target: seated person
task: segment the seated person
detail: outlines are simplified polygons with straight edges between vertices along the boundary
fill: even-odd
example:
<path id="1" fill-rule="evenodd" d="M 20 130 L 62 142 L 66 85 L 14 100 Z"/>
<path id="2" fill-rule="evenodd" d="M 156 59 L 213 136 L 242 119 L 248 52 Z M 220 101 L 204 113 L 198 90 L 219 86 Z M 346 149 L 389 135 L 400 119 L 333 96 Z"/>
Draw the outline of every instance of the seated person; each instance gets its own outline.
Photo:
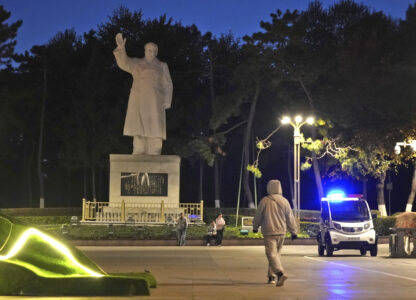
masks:
<path id="1" fill-rule="evenodd" d="M 216 231 L 216 224 L 214 220 L 212 220 L 208 229 L 207 235 L 205 237 L 206 241 L 206 245 L 209 246 L 211 245 L 211 239 L 216 239 L 217 232 Z"/>

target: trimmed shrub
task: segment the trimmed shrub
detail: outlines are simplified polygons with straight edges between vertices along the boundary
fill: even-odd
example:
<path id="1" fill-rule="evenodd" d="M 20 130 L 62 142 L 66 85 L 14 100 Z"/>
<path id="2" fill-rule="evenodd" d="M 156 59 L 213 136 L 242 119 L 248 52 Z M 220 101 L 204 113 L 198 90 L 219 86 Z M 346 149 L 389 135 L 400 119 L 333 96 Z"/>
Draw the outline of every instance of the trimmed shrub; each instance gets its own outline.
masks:
<path id="1" fill-rule="evenodd" d="M 227 225 L 235 226 L 236 222 L 236 217 L 237 217 L 235 208 L 204 208 L 204 219 L 203 219 L 206 224 L 209 224 L 211 220 L 215 220 L 220 212 L 222 213 Z M 320 217 L 320 211 L 308 210 L 301 210 L 301 220 L 307 222 L 318 222 Z M 256 209 L 243 208 L 239 210 L 238 221 L 237 226 L 241 226 L 241 217 L 255 217 Z"/>
<path id="2" fill-rule="evenodd" d="M 375 230 L 379 236 L 386 236 L 390 235 L 391 232 L 390 229 L 391 228 L 395 227 L 396 218 L 393 216 L 389 216 L 391 217 L 379 217 L 373 220 Z"/>
<path id="3" fill-rule="evenodd" d="M 37 224 L 62 224 L 69 223 L 71 219 L 71 216 L 15 216 L 14 218 L 25 223 L 34 225 Z M 78 217 L 79 220 L 82 217 Z"/>
<path id="4" fill-rule="evenodd" d="M 115 225 L 110 227 L 107 225 L 79 225 L 75 226 L 65 225 L 67 227 L 63 228 L 57 226 L 49 228 L 42 226 L 42 228 L 54 234 L 70 240 L 78 239 L 83 240 L 96 240 L 119 239 L 155 240 L 176 240 L 176 228 L 171 226 L 161 225 L 163 226 L 135 226 Z M 240 232 L 241 227 L 227 226 L 224 232 L 224 239 L 231 239 L 263 238 L 261 234 L 257 234 L 249 233 L 249 235 L 241 235 Z M 194 240 L 203 239 L 208 230 L 208 225 L 202 226 L 189 226 L 187 231 L 186 238 L 189 240 Z M 301 222 L 301 232 L 300 237 L 309 237 L 308 230 L 309 226 L 314 223 L 305 223 Z"/>
<path id="5" fill-rule="evenodd" d="M 0 209 L 0 214 L 11 216 L 32 216 L 30 217 L 37 216 L 82 216 L 82 210 L 81 206 L 79 207 L 71 207 L 49 208 L 18 208 Z"/>

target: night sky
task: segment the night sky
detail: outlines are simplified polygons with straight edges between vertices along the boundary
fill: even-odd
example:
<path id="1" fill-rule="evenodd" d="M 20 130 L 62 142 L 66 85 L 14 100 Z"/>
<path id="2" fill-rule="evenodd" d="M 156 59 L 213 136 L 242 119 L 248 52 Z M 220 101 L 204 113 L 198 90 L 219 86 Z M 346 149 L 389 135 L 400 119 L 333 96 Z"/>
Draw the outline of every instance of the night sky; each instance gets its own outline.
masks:
<path id="1" fill-rule="evenodd" d="M 210 31 L 217 35 L 230 32 L 239 37 L 261 30 L 259 26 L 260 21 L 268 21 L 270 13 L 274 12 L 278 9 L 284 10 L 305 9 L 310 1 L 302 0 L 174 0 L 70 0 L 4 0 L 0 3 L 12 14 L 9 23 L 19 19 L 23 19 L 23 26 L 18 30 L 16 52 L 20 53 L 30 49 L 33 45 L 46 43 L 59 31 L 72 28 L 79 34 L 97 28 L 97 25 L 105 22 L 115 9 L 122 5 L 127 7 L 131 10 L 142 10 L 145 19 L 158 17 L 165 13 L 175 21 L 179 21 L 185 25 L 195 24 L 203 33 Z M 360 1 L 374 10 L 382 10 L 394 18 L 404 18 L 409 4 L 413 4 L 415 0 L 366 0 Z M 332 0 L 321 1 L 325 7 L 338 1 Z"/>

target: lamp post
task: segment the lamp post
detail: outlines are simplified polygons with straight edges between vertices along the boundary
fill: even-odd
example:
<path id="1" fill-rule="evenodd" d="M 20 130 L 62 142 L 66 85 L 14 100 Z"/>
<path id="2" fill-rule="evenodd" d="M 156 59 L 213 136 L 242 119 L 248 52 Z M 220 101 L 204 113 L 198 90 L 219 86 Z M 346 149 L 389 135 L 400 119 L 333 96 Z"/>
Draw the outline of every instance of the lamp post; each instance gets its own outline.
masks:
<path id="1" fill-rule="evenodd" d="M 405 140 L 405 142 L 397 142 L 394 148 L 394 150 L 395 154 L 399 155 L 401 152 L 401 147 L 405 147 L 409 146 L 412 148 L 413 152 L 416 152 L 416 140 L 410 140 L 408 144 Z M 409 201 L 406 206 L 406 212 L 411 212 L 413 204 L 409 204 Z M 412 181 L 412 185 L 414 184 Z"/>
<path id="2" fill-rule="evenodd" d="M 411 140 L 410 143 L 404 142 L 397 142 L 395 146 L 394 150 L 397 155 L 401 153 L 401 147 L 405 147 L 410 146 L 415 153 L 416 151 L 416 140 Z"/>
<path id="3" fill-rule="evenodd" d="M 295 216 L 298 222 L 300 222 L 300 139 L 301 141 L 300 128 L 305 124 L 312 125 L 314 121 L 314 117 L 309 117 L 304 121 L 302 116 L 298 115 L 292 120 L 289 116 L 285 116 L 281 119 L 282 124 L 290 124 L 294 129 L 294 198 L 295 212 Z"/>

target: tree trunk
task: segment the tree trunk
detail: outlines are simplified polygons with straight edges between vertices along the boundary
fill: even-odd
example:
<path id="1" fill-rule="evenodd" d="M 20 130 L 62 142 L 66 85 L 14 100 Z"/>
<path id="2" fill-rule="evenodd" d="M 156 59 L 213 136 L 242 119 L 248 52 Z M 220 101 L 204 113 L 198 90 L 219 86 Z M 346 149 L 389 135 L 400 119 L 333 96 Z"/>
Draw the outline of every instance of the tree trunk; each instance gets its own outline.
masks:
<path id="1" fill-rule="evenodd" d="M 413 162 L 413 173 L 411 185 L 411 191 L 410 191 L 406 207 L 406 212 L 412 212 L 412 209 L 416 192 L 416 169 L 415 162 Z"/>
<path id="2" fill-rule="evenodd" d="M 257 179 L 255 176 L 251 176 L 253 177 L 253 185 L 254 193 L 253 191 L 254 197 L 254 203 L 256 210 L 258 206 L 257 185 Z M 254 161 L 256 158 L 256 148 L 255 143 L 252 143 L 252 152 L 251 161 Z M 252 134 L 251 140 L 253 141 L 255 140 L 252 132 L 251 136 Z"/>
<path id="3" fill-rule="evenodd" d="M 368 196 L 367 189 L 367 181 L 368 181 L 366 177 L 363 177 L 362 182 L 363 198 L 367 200 L 368 199 L 367 196 Z"/>
<path id="4" fill-rule="evenodd" d="M 199 201 L 203 200 L 203 176 L 204 166 L 204 162 L 202 158 L 200 158 L 199 163 Z"/>
<path id="5" fill-rule="evenodd" d="M 102 203 L 103 201 L 103 169 L 99 164 L 98 169 L 98 198 Z"/>
<path id="6" fill-rule="evenodd" d="M 33 196 L 32 177 L 32 166 L 35 153 L 35 143 L 32 138 L 30 141 L 30 153 L 28 161 L 26 173 L 27 175 L 27 185 L 28 203 L 28 207 L 32 207 L 33 205 Z"/>
<path id="7" fill-rule="evenodd" d="M 386 174 L 385 172 L 378 177 L 377 190 L 377 198 L 378 208 L 380 212 L 381 216 L 387 216 L 386 205 L 385 207 L 384 188 L 386 176 Z"/>
<path id="8" fill-rule="evenodd" d="M 71 169 L 69 168 L 67 168 L 67 181 L 66 186 L 67 184 L 66 199 L 66 203 L 68 207 L 71 207 L 71 188 L 72 182 Z"/>
<path id="9" fill-rule="evenodd" d="M 83 173 L 83 198 L 87 199 L 87 169 L 86 162 L 84 162 Z"/>
<path id="10" fill-rule="evenodd" d="M 213 59 L 210 47 L 208 45 L 209 65 L 209 88 L 210 92 L 211 108 L 211 116 L 214 109 L 215 95 L 215 91 L 214 72 Z M 214 168 L 214 201 L 216 209 L 221 207 L 220 200 L 219 174 L 218 156 L 216 153 L 215 157 Z M 214 129 L 214 136 L 216 132 Z"/>
<path id="11" fill-rule="evenodd" d="M 236 213 L 236 222 L 235 226 L 237 227 L 238 223 L 238 218 L 240 206 L 241 192 L 241 188 L 243 172 L 244 167 L 243 162 L 244 154 L 243 156 L 244 151 L 242 151 L 241 161 L 240 166 L 239 183 L 238 188 L 237 200 Z"/>
<path id="12" fill-rule="evenodd" d="M 316 153 L 312 151 L 312 164 L 314 172 L 315 177 L 315 181 L 319 198 L 320 199 L 324 198 L 323 188 L 321 178 L 320 171 L 317 159 L 316 158 Z M 303 89 L 308 99 L 310 108 L 311 108 L 313 114 L 315 114 L 315 110 L 313 100 L 309 92 L 303 82 L 302 79 L 299 79 L 299 82 Z M 312 137 L 315 141 L 316 137 L 316 131 L 314 126 L 312 126 Z"/>
<path id="13" fill-rule="evenodd" d="M 247 166 L 249 164 L 250 154 L 250 145 L 251 139 L 250 141 L 252 127 L 258 99 L 260 91 L 260 84 L 257 80 L 255 91 L 251 105 L 247 123 L 247 126 L 243 145 L 244 157 L 244 166 Z M 255 207 L 249 183 L 249 178 L 250 172 L 245 169 L 243 172 L 243 183 L 244 193 L 246 197 L 248 204 L 249 209 Z"/>
<path id="14" fill-rule="evenodd" d="M 93 201 L 95 202 L 97 201 L 96 194 L 96 182 L 95 184 L 96 178 L 95 161 L 94 151 L 93 150 L 91 154 L 92 156 L 91 163 L 91 167 L 92 191 Z"/>
<path id="15" fill-rule="evenodd" d="M 221 207 L 220 200 L 219 181 L 219 162 L 218 157 L 219 156 L 215 155 L 214 170 L 214 196 L 215 202 L 214 200 L 215 206 L 215 208 L 219 208 Z"/>
<path id="16" fill-rule="evenodd" d="M 39 198 L 40 196 L 39 205 L 40 208 L 45 208 L 44 182 L 44 178 L 42 166 L 43 162 L 43 148 L 44 126 L 45 112 L 46 108 L 47 90 L 47 79 L 46 60 L 44 60 L 43 73 L 43 92 L 41 109 L 40 122 L 40 126 L 38 146 L 37 169 L 38 173 L 39 187 Z"/>
<path id="17" fill-rule="evenodd" d="M 28 142 L 24 141 L 23 160 L 23 172 L 22 176 L 23 180 L 23 192 L 24 196 L 23 198 L 25 201 L 25 205 L 27 205 L 27 207 L 32 207 L 32 171 L 33 156 L 35 151 L 35 147 L 33 142 L 31 138 Z"/>
<path id="18" fill-rule="evenodd" d="M 23 149 L 23 163 L 22 170 L 23 186 L 22 197 L 25 201 L 23 202 L 27 203 L 29 202 L 29 198 L 28 189 L 29 184 L 28 181 L 29 181 L 28 170 L 30 169 L 28 166 L 28 152 L 26 144 L 24 140 Z"/>
<path id="19" fill-rule="evenodd" d="M 321 200 L 324 196 L 322 183 L 321 178 L 320 171 L 317 159 L 316 158 L 316 153 L 313 152 L 312 155 L 312 163 L 314 172 L 315 182 L 317 189 L 319 200 Z M 315 139 L 315 134 L 313 134 L 313 139 Z M 316 132 L 314 131 L 316 130 L 312 129 L 313 132 Z"/>
<path id="20" fill-rule="evenodd" d="M 218 161 L 219 168 L 218 181 L 218 193 L 219 191 L 218 197 L 219 200 L 221 196 L 222 184 L 222 178 L 223 172 L 224 160 L 225 160 L 224 156 L 220 155 L 222 156 L 217 159 Z"/>

